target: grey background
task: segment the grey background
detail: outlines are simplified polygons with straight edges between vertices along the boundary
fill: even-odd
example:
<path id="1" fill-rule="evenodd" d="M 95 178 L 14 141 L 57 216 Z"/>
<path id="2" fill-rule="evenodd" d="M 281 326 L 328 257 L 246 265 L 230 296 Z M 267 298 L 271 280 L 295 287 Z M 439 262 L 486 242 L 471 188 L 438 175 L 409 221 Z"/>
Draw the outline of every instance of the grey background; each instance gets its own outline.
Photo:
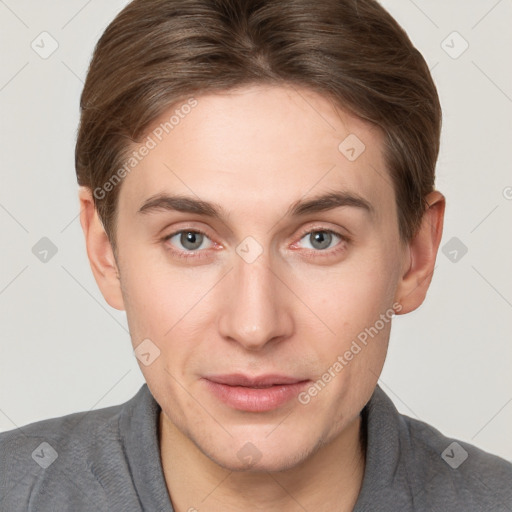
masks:
<path id="1" fill-rule="evenodd" d="M 0 0 L 1 65 L 0 69 L 1 147 L 0 226 L 2 239 L 0 277 L 0 432 L 42 419 L 121 403 L 133 396 L 144 381 L 133 356 L 124 313 L 111 309 L 104 301 L 90 271 L 79 221 L 74 159 L 79 97 L 94 44 L 126 0 L 72 0 L 47 2 Z M 445 114 L 437 186 L 447 197 L 445 231 L 430 292 L 424 305 L 416 312 L 395 318 L 389 354 L 380 383 L 402 412 L 432 424 L 448 436 L 464 440 L 511 460 L 512 456 L 512 339 L 512 287 L 511 256 L 512 178 L 510 156 L 512 137 L 512 74 L 510 60 L 512 45 L 512 2 L 508 0 L 451 1 L 385 0 L 383 4 L 406 30 L 428 62 L 438 87 Z M 32 43 L 51 50 L 51 39 L 39 35 L 46 30 L 58 44 L 57 50 L 45 60 L 31 47 Z M 464 47 L 464 39 L 469 45 L 466 51 L 453 59 Z M 40 260 L 46 248 L 46 263 Z"/>

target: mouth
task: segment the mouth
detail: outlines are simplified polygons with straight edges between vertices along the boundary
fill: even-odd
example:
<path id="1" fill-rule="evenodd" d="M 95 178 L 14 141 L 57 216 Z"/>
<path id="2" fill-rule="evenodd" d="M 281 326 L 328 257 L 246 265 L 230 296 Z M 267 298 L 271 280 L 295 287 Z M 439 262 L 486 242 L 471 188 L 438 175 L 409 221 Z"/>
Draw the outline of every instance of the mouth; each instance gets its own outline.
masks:
<path id="1" fill-rule="evenodd" d="M 214 375 L 203 378 L 209 392 L 216 398 L 233 409 L 250 412 L 264 412 L 274 410 L 282 406 L 294 398 L 309 384 L 311 380 L 280 375 L 249 376 L 241 374 L 232 374 L 228 375 Z"/>

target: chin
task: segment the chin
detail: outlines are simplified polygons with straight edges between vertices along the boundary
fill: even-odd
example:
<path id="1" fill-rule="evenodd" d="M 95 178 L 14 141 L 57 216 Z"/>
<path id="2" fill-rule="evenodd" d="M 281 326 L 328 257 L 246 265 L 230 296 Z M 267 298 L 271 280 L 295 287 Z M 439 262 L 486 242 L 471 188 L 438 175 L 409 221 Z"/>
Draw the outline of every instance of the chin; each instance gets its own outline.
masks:
<path id="1" fill-rule="evenodd" d="M 223 447 L 217 447 L 213 450 L 206 450 L 199 446 L 198 447 L 207 457 L 219 466 L 232 472 L 261 473 L 285 471 L 299 466 L 315 453 L 322 444 L 320 440 L 314 445 L 309 444 L 311 439 L 302 445 L 288 436 L 288 440 L 275 438 L 277 442 L 272 443 L 264 439 L 255 442 L 234 440 L 229 448 Z M 234 446 L 241 446 L 235 450 Z"/>

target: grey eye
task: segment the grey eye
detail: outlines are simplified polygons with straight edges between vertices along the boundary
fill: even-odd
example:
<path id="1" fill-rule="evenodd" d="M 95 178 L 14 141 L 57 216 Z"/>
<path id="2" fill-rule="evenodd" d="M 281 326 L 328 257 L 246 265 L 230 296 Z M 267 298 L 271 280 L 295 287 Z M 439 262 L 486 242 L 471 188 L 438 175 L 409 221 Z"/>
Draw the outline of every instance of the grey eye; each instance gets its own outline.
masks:
<path id="1" fill-rule="evenodd" d="M 193 232 L 182 232 L 180 238 L 180 242 L 185 249 L 192 250 L 198 249 L 202 245 L 204 237 L 201 233 Z"/>
<path id="2" fill-rule="evenodd" d="M 335 238 L 341 239 L 341 237 L 329 231 L 317 230 L 318 231 L 313 231 L 305 235 L 301 240 L 306 240 L 306 242 L 309 242 L 310 248 L 318 250 L 324 250 L 330 248 L 333 241 L 336 241 Z"/>
<path id="3" fill-rule="evenodd" d="M 199 232 L 195 231 L 180 231 L 169 238 L 169 242 L 176 246 L 178 243 L 178 248 L 182 248 L 187 251 L 195 251 L 200 248 L 206 248 L 202 245 L 209 239 L 205 235 Z"/>

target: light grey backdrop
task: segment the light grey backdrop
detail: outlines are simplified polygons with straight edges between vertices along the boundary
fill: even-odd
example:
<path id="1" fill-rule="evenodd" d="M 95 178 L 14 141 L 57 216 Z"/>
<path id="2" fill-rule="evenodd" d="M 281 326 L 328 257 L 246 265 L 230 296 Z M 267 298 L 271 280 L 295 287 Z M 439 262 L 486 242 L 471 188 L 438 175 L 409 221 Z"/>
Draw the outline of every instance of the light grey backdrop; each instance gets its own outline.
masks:
<path id="1" fill-rule="evenodd" d="M 106 305 L 90 271 L 79 221 L 74 159 L 79 96 L 95 42 L 127 0 L 55 0 L 50 3 L 31 0 L 0 0 L 1 65 L 0 70 L 1 145 L 0 218 L 1 239 L 0 302 L 0 432 L 38 420 L 120 403 L 132 397 L 144 381 L 132 353 L 125 315 Z M 512 460 L 512 283 L 511 260 L 512 179 L 511 166 L 512 124 L 512 30 L 512 2 L 508 0 L 439 1 L 385 0 L 384 4 L 407 31 L 432 68 L 445 114 L 437 186 L 448 197 L 444 236 L 429 296 L 420 310 L 394 320 L 389 356 L 380 382 L 402 412 L 430 423 L 450 437 L 461 439 Z"/>

